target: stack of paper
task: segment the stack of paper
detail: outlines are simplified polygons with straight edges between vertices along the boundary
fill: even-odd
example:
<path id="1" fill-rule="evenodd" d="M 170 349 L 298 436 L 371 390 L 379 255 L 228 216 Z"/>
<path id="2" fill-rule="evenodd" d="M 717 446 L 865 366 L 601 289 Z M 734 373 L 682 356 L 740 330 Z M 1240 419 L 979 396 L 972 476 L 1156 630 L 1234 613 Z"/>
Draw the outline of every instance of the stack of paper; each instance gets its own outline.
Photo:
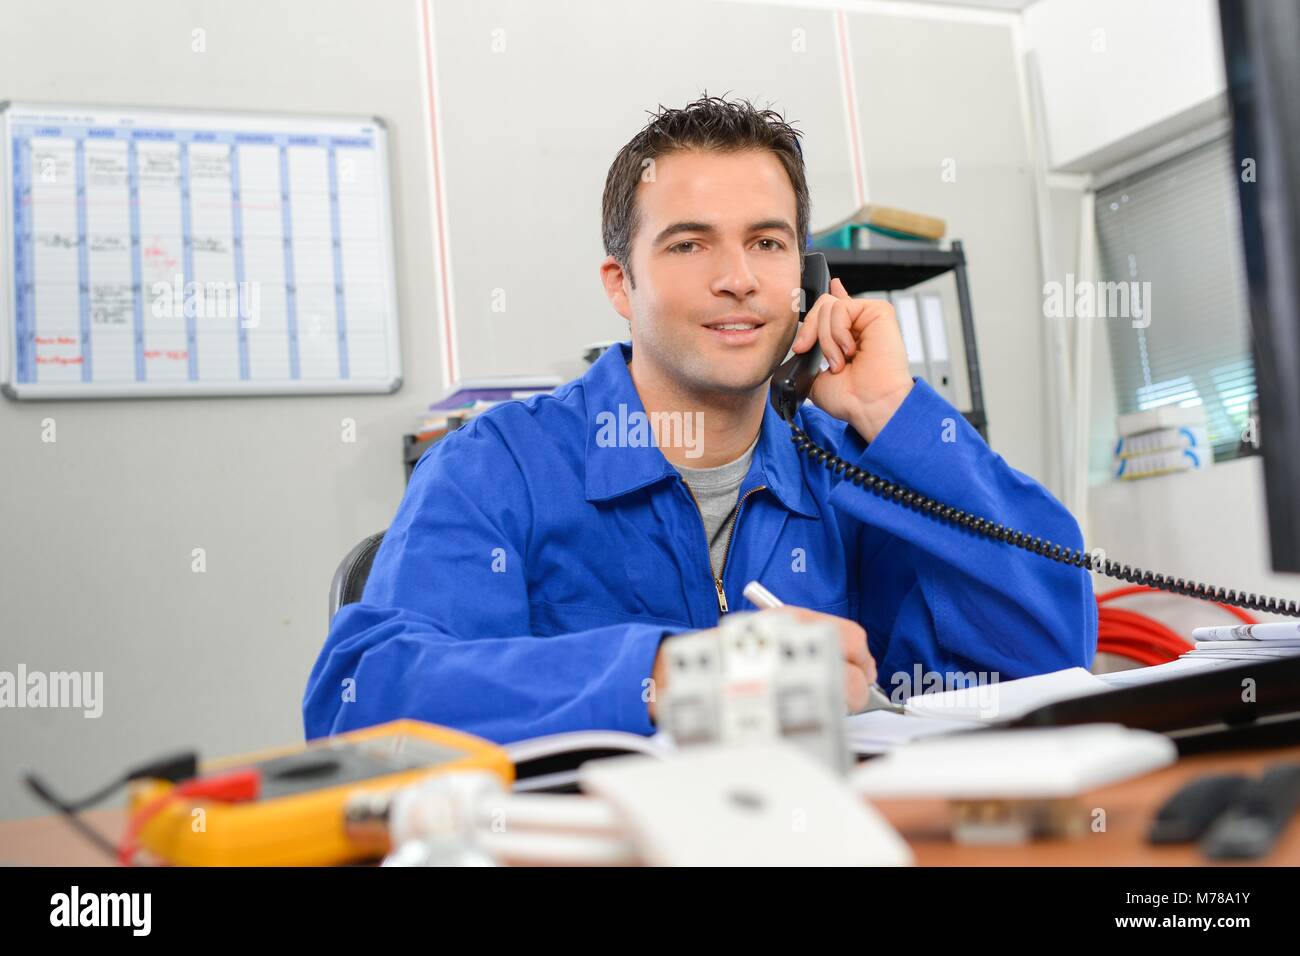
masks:
<path id="1" fill-rule="evenodd" d="M 1172 661 L 1157 665 L 1140 667 L 1098 675 L 1098 679 L 1114 689 L 1142 686 L 1170 679 L 1180 678 L 1190 674 L 1223 666 L 1232 666 L 1237 661 L 1214 658 L 1199 658 L 1185 655 Z"/>
<path id="2" fill-rule="evenodd" d="M 884 710 L 877 710 L 846 717 L 846 735 L 850 749 L 855 754 L 861 756 L 884 754 L 901 746 L 923 738 L 978 729 L 980 724 L 968 721 L 937 719 L 896 713 Z"/>
<path id="3" fill-rule="evenodd" d="M 851 750 L 859 756 L 888 753 L 919 740 L 976 730 L 993 723 L 1012 720 L 1043 706 L 1065 700 L 1109 691 L 1113 688 L 1083 668 L 1071 668 L 1051 673 L 913 696 L 905 701 L 903 714 L 879 710 L 846 717 L 846 734 Z"/>
<path id="4" fill-rule="evenodd" d="M 973 685 L 968 687 L 910 697 L 903 706 L 907 714 L 950 721 L 969 721 L 988 722 L 1012 720 L 1048 704 L 1109 691 L 1113 689 L 1081 666 L 1015 680 Z"/>
<path id="5" fill-rule="evenodd" d="M 1212 659 L 1238 662 L 1282 658 L 1300 655 L 1300 623 L 1288 622 L 1246 625 L 1194 628 L 1195 648 L 1181 656 L 1186 659 Z"/>
<path id="6" fill-rule="evenodd" d="M 416 433 L 422 439 L 446 432 L 504 401 L 515 399 L 526 399 L 536 394 L 549 392 L 562 383 L 556 376 L 514 376 L 464 380 L 449 390 L 437 401 L 430 405 L 428 413 L 421 416 Z"/>

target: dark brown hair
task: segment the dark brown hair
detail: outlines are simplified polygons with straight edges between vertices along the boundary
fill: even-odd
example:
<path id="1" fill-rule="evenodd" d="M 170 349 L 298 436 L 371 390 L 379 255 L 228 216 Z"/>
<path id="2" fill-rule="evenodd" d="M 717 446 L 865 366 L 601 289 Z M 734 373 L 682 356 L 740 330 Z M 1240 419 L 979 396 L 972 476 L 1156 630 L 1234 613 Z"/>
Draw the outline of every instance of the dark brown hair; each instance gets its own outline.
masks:
<path id="1" fill-rule="evenodd" d="M 757 110 L 748 100 L 733 100 L 705 95 L 681 109 L 671 109 L 661 106 L 642 130 L 620 150 L 608 172 L 602 203 L 602 232 L 605 251 L 619 262 L 635 286 L 630 269 L 631 244 L 640 223 L 635 194 L 648 162 L 678 151 L 693 149 L 715 151 L 772 150 L 787 172 L 795 193 L 797 246 L 802 257 L 809 226 L 810 200 L 799 138 L 801 134 L 772 109 Z"/>

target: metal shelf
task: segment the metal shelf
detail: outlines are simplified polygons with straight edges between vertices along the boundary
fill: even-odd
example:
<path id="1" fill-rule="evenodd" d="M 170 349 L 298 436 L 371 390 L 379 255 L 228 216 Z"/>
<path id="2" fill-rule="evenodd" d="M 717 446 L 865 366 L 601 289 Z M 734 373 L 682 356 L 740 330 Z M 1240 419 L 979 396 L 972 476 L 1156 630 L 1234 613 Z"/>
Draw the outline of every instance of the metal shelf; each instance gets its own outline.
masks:
<path id="1" fill-rule="evenodd" d="M 924 248 L 920 249 L 816 250 L 825 254 L 832 274 L 841 280 L 850 295 L 872 292 L 892 292 L 909 288 L 927 280 L 952 272 L 955 279 L 971 403 L 971 409 L 962 413 L 987 442 L 987 421 L 973 321 L 964 250 L 960 240 L 952 240 L 949 249 Z"/>

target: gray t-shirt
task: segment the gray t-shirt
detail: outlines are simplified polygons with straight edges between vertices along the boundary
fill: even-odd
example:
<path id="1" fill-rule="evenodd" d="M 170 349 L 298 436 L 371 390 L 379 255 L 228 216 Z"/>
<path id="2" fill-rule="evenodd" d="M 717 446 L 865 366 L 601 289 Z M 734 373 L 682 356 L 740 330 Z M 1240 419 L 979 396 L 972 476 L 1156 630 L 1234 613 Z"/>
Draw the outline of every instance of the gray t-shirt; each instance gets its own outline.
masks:
<path id="1" fill-rule="evenodd" d="M 695 497 L 701 513 L 709 546 L 712 569 L 715 577 L 721 577 L 731 518 L 735 511 L 739 496 L 739 489 L 750 467 L 758 438 L 736 461 L 714 467 L 699 469 L 677 466 L 679 472 Z"/>

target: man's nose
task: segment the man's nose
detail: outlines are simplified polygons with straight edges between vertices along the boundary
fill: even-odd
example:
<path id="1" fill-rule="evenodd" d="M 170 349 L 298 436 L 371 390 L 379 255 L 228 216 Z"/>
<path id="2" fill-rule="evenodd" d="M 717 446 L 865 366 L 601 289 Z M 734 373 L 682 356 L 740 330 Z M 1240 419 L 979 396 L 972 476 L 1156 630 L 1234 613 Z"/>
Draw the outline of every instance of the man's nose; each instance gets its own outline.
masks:
<path id="1" fill-rule="evenodd" d="M 713 292 L 718 293 L 728 293 L 738 298 L 743 299 L 757 291 L 757 279 L 749 264 L 744 250 L 736 250 L 727 254 L 719 272 L 713 283 Z"/>

